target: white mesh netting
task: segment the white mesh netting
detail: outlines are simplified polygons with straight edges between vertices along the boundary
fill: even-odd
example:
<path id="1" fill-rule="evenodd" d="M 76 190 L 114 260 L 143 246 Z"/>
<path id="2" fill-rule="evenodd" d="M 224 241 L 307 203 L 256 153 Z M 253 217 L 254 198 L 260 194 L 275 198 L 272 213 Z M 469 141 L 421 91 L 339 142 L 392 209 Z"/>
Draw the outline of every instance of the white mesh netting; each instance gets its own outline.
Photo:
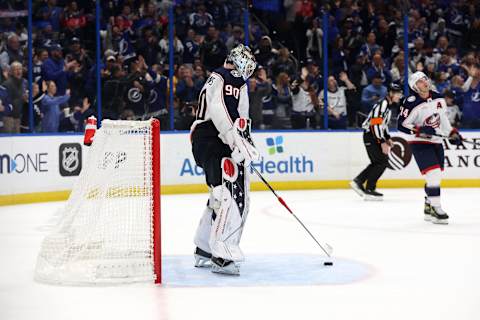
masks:
<path id="1" fill-rule="evenodd" d="M 68 201 L 62 212 L 60 221 L 51 234 L 44 239 L 37 261 L 35 277 L 38 281 L 62 284 L 86 284 L 117 283 L 143 281 L 153 281 L 155 278 L 153 256 L 153 249 L 152 144 L 151 121 L 113 121 L 105 120 L 102 124 L 102 128 L 97 131 L 94 141 L 88 152 L 87 160 L 75 185 Z"/>

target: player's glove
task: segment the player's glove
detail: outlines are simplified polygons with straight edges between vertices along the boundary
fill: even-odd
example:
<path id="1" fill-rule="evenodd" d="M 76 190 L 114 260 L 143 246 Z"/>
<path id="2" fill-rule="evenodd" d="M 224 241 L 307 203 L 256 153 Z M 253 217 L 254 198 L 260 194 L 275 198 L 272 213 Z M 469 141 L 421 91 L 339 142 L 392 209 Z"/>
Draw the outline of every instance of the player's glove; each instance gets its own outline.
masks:
<path id="1" fill-rule="evenodd" d="M 260 155 L 253 142 L 250 135 L 251 125 L 251 120 L 243 118 L 238 118 L 234 123 L 233 127 L 229 130 L 225 136 L 227 142 L 232 149 L 231 158 L 238 164 L 242 164 L 245 166 L 249 166 L 251 162 L 259 159 Z"/>
<path id="2" fill-rule="evenodd" d="M 449 137 L 448 139 L 451 144 L 456 145 L 461 145 L 462 143 L 463 138 L 460 134 L 457 128 L 453 128 L 449 135 Z"/>
<path id="3" fill-rule="evenodd" d="M 415 130 L 415 133 L 416 137 L 424 138 L 428 139 L 432 138 L 432 137 L 436 132 L 434 128 L 430 126 L 417 126 Z"/>

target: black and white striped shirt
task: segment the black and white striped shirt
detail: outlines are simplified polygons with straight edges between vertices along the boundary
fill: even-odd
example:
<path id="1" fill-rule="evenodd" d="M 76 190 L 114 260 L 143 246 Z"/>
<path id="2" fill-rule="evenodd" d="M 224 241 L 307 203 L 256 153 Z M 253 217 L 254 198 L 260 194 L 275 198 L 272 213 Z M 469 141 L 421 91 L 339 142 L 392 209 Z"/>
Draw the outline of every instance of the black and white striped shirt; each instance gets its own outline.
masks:
<path id="1" fill-rule="evenodd" d="M 388 127 L 390 121 L 391 115 L 391 111 L 388 105 L 387 99 L 384 99 L 374 105 L 372 109 L 369 113 L 367 119 L 363 122 L 362 127 L 366 132 L 371 132 L 376 139 L 380 142 L 384 142 L 390 138 Z"/>

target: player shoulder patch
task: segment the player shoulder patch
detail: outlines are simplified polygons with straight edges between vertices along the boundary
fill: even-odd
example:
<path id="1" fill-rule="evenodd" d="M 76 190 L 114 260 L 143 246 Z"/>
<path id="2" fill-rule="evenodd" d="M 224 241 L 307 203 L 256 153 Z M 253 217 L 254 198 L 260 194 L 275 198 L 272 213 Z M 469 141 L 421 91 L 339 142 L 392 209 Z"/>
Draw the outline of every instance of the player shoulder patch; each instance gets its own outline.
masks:
<path id="1" fill-rule="evenodd" d="M 408 97 L 407 100 L 409 102 L 414 102 L 416 99 L 416 97 L 412 95 L 413 96 Z"/>
<path id="2" fill-rule="evenodd" d="M 230 72 L 232 76 L 237 77 L 237 78 L 242 76 L 241 75 L 237 70 L 231 70 Z"/>
<path id="3" fill-rule="evenodd" d="M 211 86 L 213 84 L 214 80 L 214 78 L 212 74 L 208 79 L 207 82 L 207 84 Z"/>

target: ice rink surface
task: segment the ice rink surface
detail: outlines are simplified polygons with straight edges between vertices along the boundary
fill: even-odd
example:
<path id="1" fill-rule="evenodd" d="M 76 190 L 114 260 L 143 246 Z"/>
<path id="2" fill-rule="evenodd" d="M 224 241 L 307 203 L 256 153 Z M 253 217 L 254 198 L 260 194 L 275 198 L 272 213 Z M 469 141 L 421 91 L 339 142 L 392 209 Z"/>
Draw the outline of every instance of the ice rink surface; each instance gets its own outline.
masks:
<path id="1" fill-rule="evenodd" d="M 163 285 L 141 284 L 101 287 L 66 287 L 41 284 L 33 281 L 34 266 L 41 242 L 53 221 L 55 211 L 62 206 L 63 202 L 0 207 L 0 320 L 139 319 L 143 320 L 176 319 L 365 319 L 480 320 L 480 189 L 442 189 L 443 207 L 451 216 L 450 225 L 435 225 L 423 221 L 423 189 L 386 189 L 384 202 L 363 202 L 352 190 L 284 191 L 279 192 L 295 213 L 321 242 L 327 242 L 334 248 L 333 267 L 324 266 L 325 257 L 310 237 L 269 192 L 254 192 L 251 197 L 251 207 L 241 245 L 247 259 L 241 267 L 241 276 L 232 278 L 213 274 L 207 270 L 193 268 L 192 238 L 206 201 L 206 194 L 162 196 Z"/>

